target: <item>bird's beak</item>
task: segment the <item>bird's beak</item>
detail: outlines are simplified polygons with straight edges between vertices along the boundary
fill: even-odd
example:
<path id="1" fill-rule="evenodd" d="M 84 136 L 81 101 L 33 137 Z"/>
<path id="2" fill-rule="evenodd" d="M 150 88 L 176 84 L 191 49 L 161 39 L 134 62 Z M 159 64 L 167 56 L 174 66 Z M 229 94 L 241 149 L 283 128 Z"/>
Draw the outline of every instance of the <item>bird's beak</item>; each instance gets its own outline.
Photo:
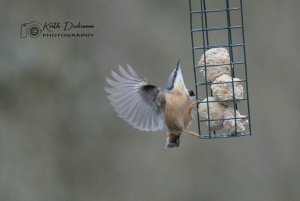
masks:
<path id="1" fill-rule="evenodd" d="M 166 89 L 170 90 L 173 89 L 174 85 L 176 85 L 182 82 L 183 82 L 183 80 L 180 65 L 181 67 L 180 62 L 180 60 L 178 60 L 177 63 L 176 68 L 174 69 L 169 77 L 168 83 L 167 84 Z"/>
<path id="2" fill-rule="evenodd" d="M 178 72 L 178 70 L 181 70 L 180 65 L 181 67 L 180 63 L 180 59 L 178 59 L 177 64 L 175 71 L 176 72 Z"/>

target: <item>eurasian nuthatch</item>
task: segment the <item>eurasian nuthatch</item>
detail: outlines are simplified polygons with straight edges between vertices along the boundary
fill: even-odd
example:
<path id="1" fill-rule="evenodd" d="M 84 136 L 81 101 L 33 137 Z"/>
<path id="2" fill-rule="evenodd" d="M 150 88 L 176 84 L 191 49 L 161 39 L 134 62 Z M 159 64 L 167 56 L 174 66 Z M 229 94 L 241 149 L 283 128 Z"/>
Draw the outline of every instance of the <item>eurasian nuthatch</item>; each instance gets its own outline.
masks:
<path id="1" fill-rule="evenodd" d="M 128 65 L 126 70 L 121 66 L 119 66 L 120 75 L 112 71 L 111 73 L 114 80 L 106 78 L 107 83 L 111 86 L 109 88 L 105 87 L 105 90 L 109 93 L 108 98 L 111 104 L 120 117 L 137 129 L 144 131 L 155 131 L 163 129 L 165 123 L 168 129 L 166 147 L 171 148 L 179 146 L 181 132 L 189 125 L 192 118 L 192 110 L 195 106 L 195 101 L 190 97 L 193 96 L 193 92 L 187 90 L 182 75 L 180 65 L 180 61 L 178 61 L 175 69 L 174 69 L 169 77 L 165 90 L 162 90 L 156 86 L 148 83 L 147 79 L 142 77 L 135 72 L 132 67 Z"/>

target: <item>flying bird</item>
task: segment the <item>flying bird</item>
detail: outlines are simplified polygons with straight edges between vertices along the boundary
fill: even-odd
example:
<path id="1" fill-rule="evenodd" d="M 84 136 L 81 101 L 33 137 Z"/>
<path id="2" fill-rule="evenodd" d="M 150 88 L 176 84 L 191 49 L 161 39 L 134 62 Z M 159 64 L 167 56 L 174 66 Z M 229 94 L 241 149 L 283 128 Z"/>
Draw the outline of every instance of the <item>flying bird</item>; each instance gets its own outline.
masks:
<path id="1" fill-rule="evenodd" d="M 180 64 L 180 60 L 178 60 L 177 65 L 170 75 L 165 89 L 163 90 L 156 86 L 148 83 L 147 78 L 140 76 L 129 64 L 126 71 L 122 66 L 119 66 L 119 74 L 113 71 L 111 73 L 113 79 L 106 78 L 109 87 L 105 87 L 110 103 L 114 108 L 118 115 L 120 117 L 126 121 L 135 128 L 142 131 L 155 131 L 163 129 L 165 123 L 168 129 L 166 147 L 169 148 L 178 147 L 180 143 L 180 135 L 190 123 L 192 116 L 192 111 L 196 104 L 196 101 L 191 97 L 195 95 L 192 90 L 188 91 L 185 85 L 182 75 Z"/>

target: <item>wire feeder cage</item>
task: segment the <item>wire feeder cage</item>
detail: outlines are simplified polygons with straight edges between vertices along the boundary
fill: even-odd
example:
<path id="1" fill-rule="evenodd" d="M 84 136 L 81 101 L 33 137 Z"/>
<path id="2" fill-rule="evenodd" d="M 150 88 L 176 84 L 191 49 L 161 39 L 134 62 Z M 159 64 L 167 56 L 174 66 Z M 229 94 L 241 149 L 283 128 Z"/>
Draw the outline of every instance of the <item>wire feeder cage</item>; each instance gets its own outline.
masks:
<path id="1" fill-rule="evenodd" d="M 221 138 L 225 138 L 251 135 L 251 126 L 249 102 L 247 68 L 244 31 L 243 10 L 242 0 L 189 0 L 190 18 L 190 25 L 193 59 L 193 64 L 195 83 L 195 92 L 197 103 L 197 113 L 198 131 L 200 138 L 204 139 Z M 218 50 L 215 48 L 220 48 L 228 52 L 228 62 L 219 64 L 211 62 L 208 57 L 209 51 Z M 225 81 L 219 77 L 215 80 L 210 79 L 209 74 L 213 68 L 219 68 L 228 66 L 229 72 Z M 222 90 L 226 92 L 231 91 L 231 99 L 224 100 L 214 97 Z M 237 97 L 236 93 L 242 88 L 242 97 Z M 220 112 L 220 115 L 214 115 L 215 111 Z M 203 76 L 198 72 L 202 69 Z M 214 88 L 220 90 L 215 93 Z M 199 109 L 204 111 L 199 114 Z M 202 57 L 202 63 L 198 62 Z M 219 106 L 215 108 L 212 106 Z"/>

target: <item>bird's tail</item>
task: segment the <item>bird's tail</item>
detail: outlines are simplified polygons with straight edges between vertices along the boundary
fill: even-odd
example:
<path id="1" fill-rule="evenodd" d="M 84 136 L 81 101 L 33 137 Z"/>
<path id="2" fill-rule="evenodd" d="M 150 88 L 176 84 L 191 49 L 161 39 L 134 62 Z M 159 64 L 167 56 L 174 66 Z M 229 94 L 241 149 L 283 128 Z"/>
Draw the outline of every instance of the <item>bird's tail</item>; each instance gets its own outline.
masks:
<path id="1" fill-rule="evenodd" d="M 167 139 L 166 148 L 172 148 L 179 147 L 180 141 L 180 134 L 182 133 L 177 134 L 171 132 L 169 133 L 168 134 Z"/>

